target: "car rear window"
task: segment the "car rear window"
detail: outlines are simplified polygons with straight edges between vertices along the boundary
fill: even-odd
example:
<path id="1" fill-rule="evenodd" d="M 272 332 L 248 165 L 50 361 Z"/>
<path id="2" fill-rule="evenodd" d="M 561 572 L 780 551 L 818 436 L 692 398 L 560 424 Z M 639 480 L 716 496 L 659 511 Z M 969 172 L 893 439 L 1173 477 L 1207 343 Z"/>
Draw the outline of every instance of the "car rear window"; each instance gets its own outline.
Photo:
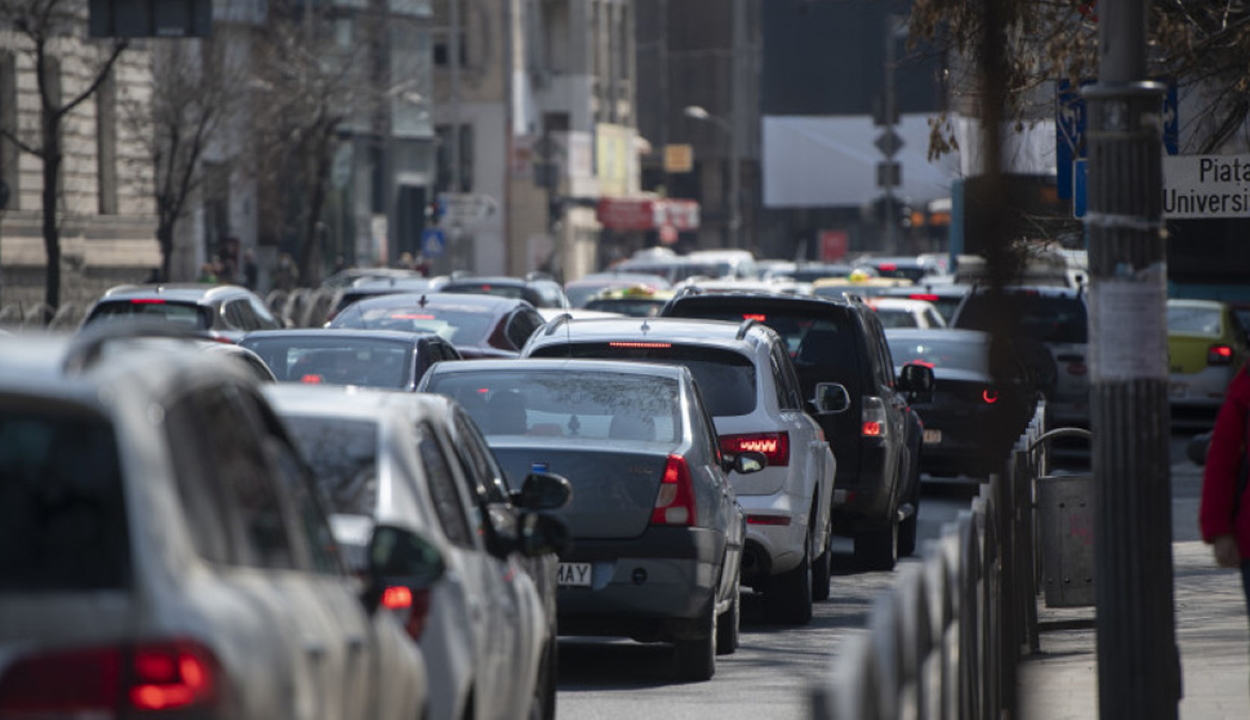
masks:
<path id="1" fill-rule="evenodd" d="M 412 348 L 408 343 L 375 339 L 331 337 L 320 338 L 291 336 L 276 337 L 245 337 L 240 345 L 257 353 L 273 372 L 278 382 L 303 382 L 399 389 L 407 387 L 410 382 L 414 364 L 411 360 Z"/>
<path id="2" fill-rule="evenodd" d="M 466 373 L 435 374 L 427 390 L 450 396 L 460 402 L 486 436 L 519 435 L 562 437 L 574 439 L 626 441 L 672 445 L 682 436 L 682 427 L 679 385 L 675 379 L 643 374 L 529 369 Z"/>
<path id="3" fill-rule="evenodd" d="M 447 285 L 440 292 L 459 294 L 481 294 L 514 299 L 524 299 L 525 294 L 523 286 L 507 284 L 485 283 L 475 283 L 471 284 Z"/>
<path id="4" fill-rule="evenodd" d="M 701 388 L 709 412 L 716 417 L 747 415 L 754 411 L 757 402 L 755 368 L 750 358 L 731 350 L 659 341 L 661 342 L 623 342 L 555 344 L 537 348 L 533 353 L 533 357 L 566 357 L 632 360 L 686 365 Z"/>
<path id="5" fill-rule="evenodd" d="M 48 407 L 33 409 L 0 407 L 0 591 L 96 590 L 125 588 L 130 580 L 130 564 L 127 517 L 115 436 L 109 423 L 102 418 Z"/>
<path id="6" fill-rule="evenodd" d="M 132 299 L 101 302 L 94 309 L 88 319 L 88 323 L 131 319 L 136 318 L 154 319 L 187 325 L 199 329 L 208 329 L 212 327 L 212 309 L 191 303 L 173 302 L 158 298 L 136 298 Z"/>
<path id="7" fill-rule="evenodd" d="M 988 293 L 975 293 L 967 297 L 954 319 L 954 327 L 990 331 L 996 313 L 1003 313 L 1014 325 L 1016 334 L 1046 343 L 1083 344 L 1088 342 L 1087 314 L 1085 302 L 1076 297 L 1018 293 L 1008 293 L 997 298 Z"/>
<path id="8" fill-rule="evenodd" d="M 968 341 L 962 338 L 955 340 L 948 340 L 935 337 L 901 339 L 896 336 L 888 337 L 888 342 L 893 360 L 897 366 L 912 363 L 924 364 L 934 369 L 951 369 L 964 370 L 984 374 L 989 374 L 988 347 L 984 343 Z"/>
<path id="9" fill-rule="evenodd" d="M 419 307 L 414 300 L 411 306 L 395 305 L 383 305 L 372 307 L 361 307 L 366 301 L 350 307 L 331 323 L 331 327 L 342 328 L 393 330 L 409 332 L 434 332 L 453 344 L 481 344 L 487 339 L 497 320 L 491 313 L 478 310 L 467 310 L 456 308 Z"/>
<path id="10" fill-rule="evenodd" d="M 1169 332 L 1198 334 L 1216 336 L 1222 333 L 1221 311 L 1217 308 L 1170 305 L 1167 308 L 1167 327 Z"/>
<path id="11" fill-rule="evenodd" d="M 312 470 L 315 481 L 328 501 L 332 513 L 368 516 L 374 516 L 378 497 L 376 464 L 377 464 L 378 425 L 372 421 L 302 416 L 286 416 L 284 420 L 292 436 Z"/>

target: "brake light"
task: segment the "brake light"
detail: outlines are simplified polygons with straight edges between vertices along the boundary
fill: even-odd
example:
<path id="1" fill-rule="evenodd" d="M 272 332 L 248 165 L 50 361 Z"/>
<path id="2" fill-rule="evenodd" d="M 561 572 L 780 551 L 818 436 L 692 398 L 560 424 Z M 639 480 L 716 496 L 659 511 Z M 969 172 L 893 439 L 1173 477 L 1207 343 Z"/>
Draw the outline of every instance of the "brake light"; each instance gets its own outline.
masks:
<path id="1" fill-rule="evenodd" d="M 655 503 L 651 520 L 652 525 L 694 526 L 695 517 L 694 492 L 689 468 L 684 458 L 679 455 L 669 455 Z"/>
<path id="2" fill-rule="evenodd" d="M 877 266 L 878 270 L 883 271 L 892 272 L 897 270 L 897 265 L 894 263 L 882 263 Z"/>
<path id="3" fill-rule="evenodd" d="M 310 384 L 319 384 L 323 382 L 323 377 L 318 374 L 306 374 L 301 377 L 300 382 Z"/>
<path id="4" fill-rule="evenodd" d="M 393 319 L 414 320 L 432 320 L 436 319 L 436 315 L 428 314 L 404 313 L 394 313 L 389 316 Z"/>
<path id="5" fill-rule="evenodd" d="M 935 294 L 924 294 L 918 293 L 909 295 L 910 299 L 927 301 L 930 302 L 936 302 L 939 300 L 939 296 Z"/>
<path id="6" fill-rule="evenodd" d="M 415 641 L 419 641 L 426 625 L 428 620 L 430 607 L 430 590 L 426 589 L 413 590 L 407 587 L 399 586 L 392 586 L 384 589 L 380 603 L 383 608 L 397 611 L 408 610 L 408 615 L 404 622 L 405 631 Z"/>
<path id="7" fill-rule="evenodd" d="M 1233 354 L 1233 350 L 1229 345 L 1212 345 L 1209 349 L 1207 359 L 1207 365 L 1226 365 L 1232 363 Z"/>
<path id="8" fill-rule="evenodd" d="M 881 397 L 865 396 L 863 399 L 861 419 L 861 434 L 865 437 L 884 437 L 888 435 L 887 415 L 885 409 L 885 402 Z"/>
<path id="9" fill-rule="evenodd" d="M 149 712 L 211 705 L 217 701 L 220 670 L 215 657 L 206 647 L 191 641 L 141 643 L 134 647 L 106 647 L 60 651 L 20 659 L 12 665 L 0 680 L 0 716 L 87 715 L 113 716 L 121 706 Z"/>
<path id="10" fill-rule="evenodd" d="M 156 298 L 135 298 L 130 300 L 131 304 L 139 305 L 148 304 L 165 304 L 167 300 Z"/>
<path id="11" fill-rule="evenodd" d="M 765 322 L 768 317 L 764 314 L 743 314 L 743 320 L 754 320 L 760 322 Z"/>
<path id="12" fill-rule="evenodd" d="M 659 342 L 608 342 L 609 347 L 622 348 L 645 349 L 667 349 L 672 347 L 671 343 Z"/>
<path id="13" fill-rule="evenodd" d="M 991 388 L 986 388 L 981 395 L 982 400 L 987 404 L 993 404 L 997 402 L 999 398 L 997 392 Z"/>
<path id="14" fill-rule="evenodd" d="M 763 453 L 767 459 L 769 467 L 778 466 L 787 466 L 789 458 L 788 437 L 787 431 L 778 433 L 763 433 L 732 435 L 720 435 L 720 447 L 722 452 L 734 454 L 744 451 L 751 451 Z"/>

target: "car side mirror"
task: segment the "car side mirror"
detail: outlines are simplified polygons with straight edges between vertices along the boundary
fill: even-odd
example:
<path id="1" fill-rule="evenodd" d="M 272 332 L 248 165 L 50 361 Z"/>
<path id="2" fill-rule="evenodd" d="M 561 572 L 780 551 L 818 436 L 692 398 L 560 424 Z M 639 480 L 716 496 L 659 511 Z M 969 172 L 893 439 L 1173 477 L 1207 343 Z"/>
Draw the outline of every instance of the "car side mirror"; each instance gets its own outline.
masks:
<path id="1" fill-rule="evenodd" d="M 542 513 L 526 512 L 519 518 L 518 549 L 525 557 L 535 557 L 547 554 L 560 554 L 566 550 L 570 542 L 570 535 L 567 525 L 559 518 Z"/>
<path id="2" fill-rule="evenodd" d="M 445 562 L 438 548 L 420 535 L 407 529 L 388 525 L 376 525 L 366 550 L 365 585 L 361 600 L 370 615 L 379 607 L 385 594 L 396 589 L 409 591 L 413 593 L 429 589 L 446 573 Z"/>
<path id="3" fill-rule="evenodd" d="M 567 479 L 558 474 L 542 471 L 527 474 L 520 491 L 513 491 L 511 499 L 513 504 L 522 509 L 532 511 L 555 510 L 565 507 L 573 495 L 571 485 Z"/>
<path id="4" fill-rule="evenodd" d="M 741 451 L 737 453 L 722 453 L 722 469 L 726 472 L 736 471 L 740 474 L 751 474 L 765 469 L 768 464 L 767 457 L 762 452 L 754 451 Z"/>
<path id="5" fill-rule="evenodd" d="M 898 390 L 922 397 L 930 395 L 933 391 L 935 380 L 932 368 L 925 365 L 910 363 L 902 367 L 897 380 Z"/>
<path id="6" fill-rule="evenodd" d="M 814 398 L 810 401 L 817 414 L 834 414 L 841 413 L 849 409 L 851 405 L 851 401 L 849 393 L 843 384 L 834 382 L 822 382 L 816 384 Z"/>

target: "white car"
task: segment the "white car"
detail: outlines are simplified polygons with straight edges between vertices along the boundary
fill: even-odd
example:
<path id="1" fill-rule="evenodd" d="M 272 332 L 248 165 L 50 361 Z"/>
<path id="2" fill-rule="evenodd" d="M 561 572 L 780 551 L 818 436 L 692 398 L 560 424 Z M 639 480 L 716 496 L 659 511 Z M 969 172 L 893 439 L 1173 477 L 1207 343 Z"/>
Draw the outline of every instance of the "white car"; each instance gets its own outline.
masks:
<path id="1" fill-rule="evenodd" d="M 403 527 L 427 537 L 445 559 L 448 575 L 428 596 L 429 620 L 414 634 L 428 662 L 431 717 L 479 720 L 499 720 L 554 716 L 554 695 L 541 686 L 540 677 L 550 632 L 538 586 L 521 558 L 554 552 L 543 540 L 553 519 L 539 516 L 529 535 L 515 532 L 516 521 L 502 518 L 471 495 L 466 470 L 448 426 L 453 422 L 448 399 L 394 392 L 278 384 L 265 392 L 306 454 L 318 483 L 332 503 L 334 535 L 358 565 L 364 561 L 365 541 L 374 522 Z"/>
<path id="2" fill-rule="evenodd" d="M 763 452 L 770 464 L 764 470 L 748 475 L 733 473 L 730 480 L 747 517 L 747 534 L 742 563 L 742 583 L 764 592 L 771 615 L 798 625 L 810 621 L 813 600 L 828 598 L 830 581 L 831 533 L 830 514 L 836 463 L 819 425 L 805 412 L 799 382 L 784 341 L 775 331 L 754 320 L 744 320 L 741 325 L 719 321 L 658 318 L 624 320 L 569 320 L 553 322 L 530 338 L 521 357 L 590 357 L 684 364 L 690 369 L 712 414 L 722 449 L 732 452 L 746 450 Z M 842 387 L 840 408 L 830 407 L 832 413 L 849 406 L 849 397 Z M 835 383 L 829 383 L 829 391 L 836 394 Z"/>
<path id="3" fill-rule="evenodd" d="M 865 302 L 875 310 L 884 328 L 906 328 L 939 329 L 948 327 L 946 321 L 933 303 L 923 300 L 893 297 L 878 297 L 867 298 Z"/>
<path id="4" fill-rule="evenodd" d="M 444 570 L 438 553 L 429 543 L 403 529 L 379 524 L 372 534 L 370 560 L 359 580 L 346 573 L 318 495 L 282 425 L 262 396 L 255 377 L 240 363 L 178 343 L 130 342 L 121 324 L 102 324 L 68 343 L 29 336 L 0 349 L 0 717 L 115 717 L 160 716 L 259 720 L 363 717 L 413 720 L 427 713 L 427 684 L 423 657 L 387 606 L 427 590 Z"/>

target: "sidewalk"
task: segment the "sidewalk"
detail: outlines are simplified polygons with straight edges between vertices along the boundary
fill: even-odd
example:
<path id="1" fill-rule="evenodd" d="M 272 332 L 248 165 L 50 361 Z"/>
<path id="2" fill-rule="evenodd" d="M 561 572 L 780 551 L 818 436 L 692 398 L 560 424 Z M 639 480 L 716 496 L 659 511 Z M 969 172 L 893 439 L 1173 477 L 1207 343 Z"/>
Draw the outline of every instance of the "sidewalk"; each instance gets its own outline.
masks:
<path id="1" fill-rule="evenodd" d="M 1182 720 L 1244 720 L 1250 717 L 1250 634 L 1239 576 L 1234 571 L 1215 568 L 1209 548 L 1199 541 L 1182 541 L 1173 544 L 1176 623 L 1176 635 L 1180 648 L 1183 678 L 1183 696 L 1178 714 Z M 1098 714 L 1096 631 L 1092 629 L 1044 631 L 1041 635 L 1041 653 L 1022 656 L 1019 677 L 1020 711 L 1021 720 L 1097 720 Z M 1048 609 L 1039 596 L 1039 617 L 1042 622 L 1080 618 L 1093 619 L 1094 608 Z"/>

